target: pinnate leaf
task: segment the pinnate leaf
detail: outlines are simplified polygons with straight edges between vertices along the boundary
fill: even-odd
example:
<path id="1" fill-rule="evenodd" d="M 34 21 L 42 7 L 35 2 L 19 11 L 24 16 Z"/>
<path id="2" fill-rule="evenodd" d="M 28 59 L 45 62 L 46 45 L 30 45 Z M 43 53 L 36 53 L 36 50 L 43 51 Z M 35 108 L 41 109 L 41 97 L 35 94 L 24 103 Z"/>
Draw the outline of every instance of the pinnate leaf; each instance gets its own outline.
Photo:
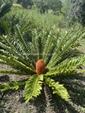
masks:
<path id="1" fill-rule="evenodd" d="M 30 99 L 33 99 L 33 97 L 36 97 L 41 93 L 42 87 L 43 75 L 36 75 L 38 74 L 34 75 L 26 82 L 25 89 L 25 99 L 27 103 Z"/>
<path id="2" fill-rule="evenodd" d="M 70 96 L 66 88 L 61 84 L 58 83 L 60 82 L 55 82 L 54 80 L 50 78 L 46 78 L 45 80 L 46 82 L 49 86 L 50 87 L 52 88 L 53 92 L 53 94 L 57 94 L 58 95 L 63 99 L 66 101 L 69 101 L 70 100 Z"/>

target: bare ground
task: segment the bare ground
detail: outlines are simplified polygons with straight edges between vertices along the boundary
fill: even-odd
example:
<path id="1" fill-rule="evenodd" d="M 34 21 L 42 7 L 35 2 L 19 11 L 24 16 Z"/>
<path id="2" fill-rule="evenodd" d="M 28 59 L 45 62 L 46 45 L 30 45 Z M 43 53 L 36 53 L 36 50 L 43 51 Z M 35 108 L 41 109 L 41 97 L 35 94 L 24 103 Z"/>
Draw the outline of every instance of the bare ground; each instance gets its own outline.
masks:
<path id="1" fill-rule="evenodd" d="M 49 108 L 48 107 L 47 112 L 43 112 L 43 109 L 42 111 L 44 104 L 42 100 L 42 104 L 40 103 L 38 104 L 40 98 L 38 98 L 37 104 L 37 108 L 36 105 L 34 105 L 33 101 L 29 102 L 30 103 L 25 103 L 24 98 L 24 90 L 22 89 L 17 90 L 19 91 L 15 91 L 9 90 L 11 91 L 5 91 L 4 93 L 0 93 L 0 113 L 85 113 L 85 77 L 84 75 L 80 75 L 80 76 L 71 77 L 69 81 L 69 77 L 63 78 L 61 76 L 62 82 L 62 83 L 66 82 L 66 86 L 65 86 L 68 90 L 71 96 L 72 102 L 68 104 L 68 103 L 65 102 L 59 98 L 55 97 L 57 98 L 55 100 L 57 101 L 56 106 L 55 104 L 56 109 L 55 111 L 51 111 L 51 108 Z M 24 78 L 22 76 L 14 75 L 0 75 L 0 83 L 2 83 L 10 81 L 14 81 L 19 80 Z M 5 69 L 3 68 L 8 69 L 10 68 L 8 66 L 0 65 L 0 68 Z M 25 79 L 25 76 L 24 77 Z"/>

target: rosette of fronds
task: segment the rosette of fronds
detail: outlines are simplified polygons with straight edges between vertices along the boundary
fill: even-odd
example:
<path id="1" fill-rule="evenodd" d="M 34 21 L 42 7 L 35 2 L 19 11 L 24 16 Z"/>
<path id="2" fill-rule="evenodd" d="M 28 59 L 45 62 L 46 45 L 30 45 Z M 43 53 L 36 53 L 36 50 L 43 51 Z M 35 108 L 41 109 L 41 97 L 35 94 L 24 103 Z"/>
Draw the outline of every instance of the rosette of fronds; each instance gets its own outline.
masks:
<path id="1" fill-rule="evenodd" d="M 66 101 L 68 101 L 70 100 L 70 96 L 67 90 L 64 86 L 64 84 L 60 84 L 56 79 L 57 76 L 67 76 L 71 75 L 84 73 L 85 71 L 80 68 L 81 67 L 85 65 L 85 55 L 83 54 L 78 54 L 76 48 L 75 50 L 74 46 L 77 41 L 77 40 L 81 40 L 84 36 L 84 29 L 79 30 L 77 29 L 62 33 L 62 35 L 59 35 L 59 30 L 55 32 L 58 32 L 55 34 L 53 29 L 52 28 L 49 32 L 43 29 L 40 33 L 35 30 L 37 29 L 33 30 L 33 36 L 31 41 L 28 41 L 23 38 L 23 31 L 22 33 L 18 25 L 16 27 L 16 34 L 15 36 L 5 35 L 7 36 L 2 36 L 0 37 L 2 41 L 0 43 L 0 63 L 6 65 L 11 66 L 10 70 L 1 70 L 0 68 L 0 73 L 7 74 L 14 74 L 22 76 L 24 75 L 28 76 L 28 79 L 20 81 L 13 81 L 2 84 L 0 84 L 0 91 L 3 91 L 11 89 L 16 89 L 16 91 L 20 87 L 24 85 L 24 94 L 26 102 L 40 95 L 42 90 L 46 83 L 49 88 L 51 89 L 53 94 L 55 94 L 59 96 Z"/>

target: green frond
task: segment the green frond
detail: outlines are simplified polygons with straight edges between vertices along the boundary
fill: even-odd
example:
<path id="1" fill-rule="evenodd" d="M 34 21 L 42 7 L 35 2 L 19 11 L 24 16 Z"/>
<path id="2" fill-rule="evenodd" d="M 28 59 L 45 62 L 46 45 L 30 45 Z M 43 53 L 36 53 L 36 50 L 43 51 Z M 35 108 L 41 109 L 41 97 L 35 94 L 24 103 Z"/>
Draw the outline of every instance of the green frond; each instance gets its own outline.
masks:
<path id="1" fill-rule="evenodd" d="M 20 41 L 21 38 L 20 39 L 18 39 L 19 36 L 15 36 L 15 38 L 13 37 L 14 39 L 11 41 L 11 40 L 10 41 L 8 36 L 4 36 L 2 38 L 4 42 L 4 43 L 1 42 L 0 45 L 1 47 L 4 46 L 4 43 L 5 43 L 5 47 L 2 48 L 5 49 L 8 53 L 11 53 L 11 51 L 13 56 L 18 57 L 18 58 L 20 61 L 24 62 L 26 65 L 30 65 L 31 66 L 30 64 L 31 64 L 32 61 L 31 48 L 30 48 L 31 45 L 28 46 L 28 50 L 26 48 L 27 47 L 27 44 L 26 47 L 24 47 L 24 42 L 26 42 L 24 41 L 24 42 Z M 7 49 L 6 49 L 6 46 L 7 46 Z M 10 50 L 8 51 L 8 49 Z M 23 36 L 21 35 L 23 37 Z M 31 58 L 29 59 L 29 58 Z M 11 37 L 10 37 L 11 38 Z M 23 39 L 24 40 L 24 39 Z M 29 44 L 29 43 L 28 43 Z M 27 64 L 28 63 L 28 64 Z"/>
<path id="2" fill-rule="evenodd" d="M 32 42 L 33 54 L 35 57 L 36 63 L 39 59 L 39 43 L 37 42 L 39 42 L 38 38 L 39 38 L 37 33 L 36 30 L 33 32 Z"/>
<path id="3" fill-rule="evenodd" d="M 23 71 L 11 70 L 0 70 L 0 74 L 11 74 L 22 75 L 26 75 L 28 74 Z"/>
<path id="4" fill-rule="evenodd" d="M 58 61 L 64 58 L 61 57 L 66 54 L 67 51 L 71 49 L 71 48 L 79 38 L 83 37 L 84 34 L 85 36 L 84 32 L 82 35 L 81 32 L 77 31 L 78 32 L 74 34 L 74 32 L 71 38 L 69 35 L 67 35 L 63 37 L 59 37 L 59 38 L 56 43 L 57 45 L 55 49 L 51 59 L 49 63 L 48 64 L 47 68 L 50 68 L 56 65 L 58 63 L 56 62 L 60 62 Z"/>
<path id="5" fill-rule="evenodd" d="M 0 49 L 0 50 L 3 55 L 10 56 L 14 56 L 18 57 L 19 60 L 26 64 L 27 63 L 24 59 L 24 57 L 20 55 L 18 51 L 17 51 L 15 47 L 13 47 L 13 48 L 7 45 L 6 44 L 8 43 L 5 44 L 1 42 L 0 43 L 0 47 L 4 49 Z"/>
<path id="6" fill-rule="evenodd" d="M 49 70 L 50 71 L 46 73 L 46 76 L 50 76 L 55 75 L 55 76 L 60 75 L 65 75 L 74 74 L 78 74 L 77 68 L 78 70 L 79 66 L 84 66 L 85 64 L 85 55 L 82 55 L 80 56 L 69 59 L 67 59 L 54 67 Z M 83 70 L 82 72 L 84 72 Z"/>
<path id="7" fill-rule="evenodd" d="M 1 21 L 6 34 L 9 35 L 10 35 L 11 31 L 9 27 L 8 28 L 8 23 L 5 21 Z"/>
<path id="8" fill-rule="evenodd" d="M 42 59 L 42 41 L 40 35 L 38 38 L 38 45 L 39 51 L 38 49 L 39 53 L 39 59 Z"/>
<path id="9" fill-rule="evenodd" d="M 18 90 L 19 88 L 20 87 L 24 85 L 25 85 L 25 81 L 20 81 L 16 82 L 12 81 L 13 82 L 9 82 L 1 84 L 0 85 L 0 92 L 12 89 L 13 90 Z"/>
<path id="10" fill-rule="evenodd" d="M 16 31 L 18 36 L 17 37 L 19 40 L 23 45 L 23 48 L 24 46 L 27 53 L 28 51 L 29 50 L 26 42 L 25 42 L 20 30 L 18 25 L 16 25 Z"/>
<path id="11" fill-rule="evenodd" d="M 53 39 L 55 38 L 52 37 L 51 30 L 47 37 L 48 38 L 44 39 L 45 43 L 43 50 L 43 58 L 46 63 L 46 61 L 50 53 L 49 51 L 50 51 L 53 46 L 53 43 L 55 43 Z"/>
<path id="12" fill-rule="evenodd" d="M 57 38 L 59 39 L 55 40 L 56 44 L 56 47 L 52 56 L 52 59 L 50 60 L 53 60 L 57 54 L 58 53 L 61 51 L 62 47 L 65 42 L 63 41 L 68 40 L 66 38 L 68 37 L 65 36 L 63 37 L 59 37 Z"/>
<path id="13" fill-rule="evenodd" d="M 37 97 L 41 92 L 40 92 L 42 89 L 42 87 L 43 75 L 34 75 L 26 82 L 25 89 L 25 99 L 27 103 L 30 99 L 33 99 L 33 97 Z"/>
<path id="14" fill-rule="evenodd" d="M 77 74 L 81 74 L 85 73 L 85 69 L 80 69 L 76 70 L 77 72 Z"/>
<path id="15" fill-rule="evenodd" d="M 48 86 L 52 88 L 53 92 L 53 94 L 57 94 L 58 95 L 63 99 L 66 101 L 69 101 L 70 100 L 70 96 L 67 90 L 63 85 L 59 84 L 59 82 L 55 82 L 53 79 L 49 78 L 45 78 L 45 82 L 49 85 Z"/>
<path id="16" fill-rule="evenodd" d="M 32 43 L 32 47 L 33 51 L 32 49 L 33 53 L 32 53 L 35 58 L 36 63 L 39 59 L 43 58 L 42 57 L 42 42 L 41 38 L 35 29 L 33 33 Z"/>
<path id="17" fill-rule="evenodd" d="M 56 46 L 55 44 L 52 44 L 49 50 L 48 56 L 46 57 L 46 61 L 45 62 L 47 66 L 50 60 L 51 60 L 52 54 L 53 53 Z"/>
<path id="18" fill-rule="evenodd" d="M 28 72 L 28 74 L 34 74 L 36 72 L 32 70 L 32 69 L 21 62 L 19 60 L 12 57 L 7 57 L 3 55 L 0 55 L 0 59 L 7 64 L 11 66 L 16 69 L 19 69 L 23 71 Z"/>

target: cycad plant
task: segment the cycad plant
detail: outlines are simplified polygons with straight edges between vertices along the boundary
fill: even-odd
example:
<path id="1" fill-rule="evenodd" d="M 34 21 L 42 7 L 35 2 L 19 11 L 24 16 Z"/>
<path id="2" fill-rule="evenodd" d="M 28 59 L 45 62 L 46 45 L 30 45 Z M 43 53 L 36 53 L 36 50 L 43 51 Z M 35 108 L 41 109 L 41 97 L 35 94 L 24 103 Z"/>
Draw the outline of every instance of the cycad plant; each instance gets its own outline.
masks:
<path id="1" fill-rule="evenodd" d="M 53 29 L 49 30 L 51 31 L 49 32 L 43 29 L 40 33 L 35 29 L 33 32 L 33 36 L 31 40 L 31 41 L 26 42 L 28 41 L 23 38 L 23 30 L 20 30 L 19 26 L 17 24 L 16 29 L 16 31 L 15 36 L 6 35 L 0 37 L 2 41 L 0 43 L 0 63 L 6 65 L 13 67 L 8 70 L 1 70 L 0 68 L 0 73 L 7 74 L 14 74 L 22 76 L 25 75 L 29 78 L 25 80 L 16 81 L 12 81 L 2 84 L 0 84 L 0 91 L 3 91 L 11 89 L 19 89 L 19 87 L 24 86 L 24 95 L 26 102 L 36 97 L 41 94 L 43 88 L 46 84 L 50 88 L 53 94 L 56 94 L 66 101 L 68 101 L 70 100 L 70 96 L 67 90 L 64 86 L 64 84 L 60 84 L 56 79 L 57 75 L 58 77 L 62 76 L 66 76 L 83 73 L 85 72 L 85 70 L 82 70 L 81 66 L 85 65 L 85 55 L 83 54 L 78 54 L 76 48 L 74 48 L 75 44 L 78 41 L 76 40 L 81 40 L 84 36 L 84 29 L 79 30 L 77 29 L 76 28 L 74 32 L 74 29 L 67 32 L 62 33 L 62 35 L 59 34 L 59 31 L 57 31 L 56 36 Z"/>

